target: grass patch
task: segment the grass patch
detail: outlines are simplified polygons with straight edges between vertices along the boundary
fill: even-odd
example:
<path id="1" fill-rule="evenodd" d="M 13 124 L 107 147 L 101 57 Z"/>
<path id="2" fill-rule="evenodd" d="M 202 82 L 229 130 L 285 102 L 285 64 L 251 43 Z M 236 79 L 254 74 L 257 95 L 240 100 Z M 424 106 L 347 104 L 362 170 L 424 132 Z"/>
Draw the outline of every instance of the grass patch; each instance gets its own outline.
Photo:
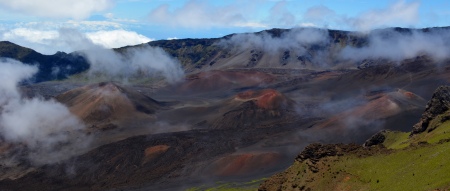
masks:
<path id="1" fill-rule="evenodd" d="M 446 139 L 450 139 L 450 121 L 441 122 L 437 123 L 434 119 L 429 128 L 434 128 L 432 131 L 428 132 L 428 130 L 409 138 L 410 132 L 403 132 L 389 131 L 385 133 L 386 138 L 383 144 L 386 148 L 393 149 L 403 149 L 407 147 L 412 144 L 416 145 L 422 142 L 426 142 L 431 144 L 436 143 L 442 140 Z"/>
<path id="2" fill-rule="evenodd" d="M 215 183 L 215 185 L 206 186 L 206 185 L 187 189 L 186 191 L 254 191 L 258 189 L 260 183 L 267 179 L 265 178 L 261 178 L 263 179 L 258 179 L 247 182 L 240 183 L 238 182 L 224 183 L 226 182 L 219 182 Z"/>
<path id="3" fill-rule="evenodd" d="M 408 137 L 409 139 L 409 132 L 387 131 L 385 135 L 386 137 L 385 142 L 384 140 L 383 144 L 386 148 L 393 149 L 402 149 L 408 147 L 410 144 Z"/>
<path id="4" fill-rule="evenodd" d="M 426 131 L 412 138 L 412 141 L 415 142 L 425 141 L 429 143 L 436 143 L 444 139 L 449 139 L 450 137 L 450 121 L 446 121 L 433 130 L 434 131 L 428 132 Z"/>
<path id="5" fill-rule="evenodd" d="M 351 156 L 341 159 L 335 163 L 335 168 L 339 168 L 348 173 L 353 181 L 343 182 L 344 186 L 352 188 L 361 188 L 365 190 L 431 190 L 448 186 L 450 185 L 450 164 L 447 162 L 450 157 L 450 143 L 443 143 L 445 144 L 427 145 L 417 148 L 413 148 L 403 149 L 391 154 L 385 155 L 381 154 L 374 156 L 362 158 Z"/>
<path id="6" fill-rule="evenodd" d="M 326 157 L 314 162 L 308 161 L 300 162 L 296 162 L 282 174 L 282 182 L 263 185 L 284 190 L 304 190 L 310 188 L 313 190 L 380 190 L 393 191 L 414 190 L 423 191 L 440 189 L 444 190 L 450 188 L 450 163 L 448 162 L 450 158 L 450 142 L 440 140 L 449 140 L 450 136 L 450 121 L 442 122 L 432 131 L 426 131 L 411 137 L 409 132 L 385 132 L 386 139 L 383 144 L 386 148 L 391 149 L 389 152 L 374 150 L 372 155 L 368 156 L 361 155 L 357 153 L 340 156 L 334 156 Z M 311 164 L 315 170 L 316 169 L 314 173 L 311 169 Z"/>

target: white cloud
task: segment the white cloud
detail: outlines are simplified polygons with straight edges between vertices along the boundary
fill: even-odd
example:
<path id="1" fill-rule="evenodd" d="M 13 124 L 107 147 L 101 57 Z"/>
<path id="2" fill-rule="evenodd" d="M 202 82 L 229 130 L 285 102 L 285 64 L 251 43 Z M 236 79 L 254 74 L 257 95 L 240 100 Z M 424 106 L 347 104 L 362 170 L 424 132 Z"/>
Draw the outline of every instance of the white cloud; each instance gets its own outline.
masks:
<path id="1" fill-rule="evenodd" d="M 218 44 L 221 46 L 229 48 L 237 48 L 239 51 L 251 49 L 257 49 L 262 50 L 267 53 L 275 53 L 282 50 L 291 49 L 297 50 L 298 55 L 303 55 L 306 51 L 305 47 L 312 44 L 324 44 L 328 43 L 328 32 L 327 30 L 311 28 L 295 28 L 283 34 L 279 37 L 272 37 L 269 33 L 265 32 L 257 35 L 253 33 L 249 33 L 237 34 L 228 39 L 222 39 Z"/>
<path id="2" fill-rule="evenodd" d="M 54 162 L 60 159 L 60 157 L 67 157 L 67 153 L 61 153 L 57 148 L 62 143 L 66 143 L 72 140 L 76 137 L 81 138 L 86 138 L 82 132 L 84 126 L 78 118 L 70 113 L 69 109 L 60 103 L 51 100 L 47 101 L 36 98 L 28 99 L 23 97 L 17 87 L 19 82 L 32 76 L 38 71 L 37 66 L 26 65 L 16 61 L 7 59 L 0 61 L 0 91 L 0 136 L 2 140 L 12 143 L 25 144 L 30 151 L 28 158 L 37 163 L 41 163 Z M 82 146 L 86 146 L 81 144 L 74 144 L 75 147 Z M 82 142 L 87 143 L 87 139 L 83 139 Z"/>
<path id="3" fill-rule="evenodd" d="M 318 27 L 316 24 L 308 22 L 304 22 L 306 23 L 300 23 L 299 26 L 302 27 Z"/>
<path id="4" fill-rule="evenodd" d="M 43 54 L 53 54 L 59 51 L 70 52 L 78 50 L 68 46 L 61 41 L 58 29 L 53 29 L 47 30 L 31 28 L 22 28 L 5 29 L 0 32 L 0 40 L 5 41 L 10 41 L 25 47 L 33 49 Z M 133 31 L 129 31 L 121 29 L 116 29 L 112 30 L 101 30 L 93 32 L 85 32 L 87 38 L 96 44 L 106 48 L 116 48 L 130 45 L 134 45 L 148 42 L 154 40 Z"/>
<path id="5" fill-rule="evenodd" d="M 147 37 L 143 35 L 137 33 L 133 31 L 119 30 L 114 30 L 110 31 L 101 31 L 91 32 L 86 34 L 89 39 L 94 43 L 102 46 L 106 48 L 117 48 L 129 45 L 134 45 L 148 42 L 154 40 Z"/>
<path id="6" fill-rule="evenodd" d="M 162 5 L 151 11 L 148 17 L 151 22 L 175 27 L 196 28 L 225 27 L 260 27 L 264 25 L 247 18 L 247 14 L 252 11 L 251 6 L 241 5 L 246 3 L 246 1 L 241 1 L 240 4 L 233 4 L 219 7 L 211 4 L 207 1 L 195 0 L 190 0 L 181 7 L 172 11 L 170 6 L 166 4 Z"/>
<path id="7" fill-rule="evenodd" d="M 130 48 L 120 53 L 114 51 L 95 44 L 84 34 L 74 29 L 60 29 L 60 34 L 61 40 L 65 42 L 66 46 L 70 46 L 75 49 L 82 50 L 81 52 L 87 59 L 90 64 L 90 68 L 88 72 L 89 76 L 97 77 L 99 76 L 107 78 L 109 80 L 127 80 L 131 78 L 146 76 L 149 77 L 162 76 L 170 83 L 175 83 L 181 81 L 184 75 L 181 65 L 178 60 L 172 57 L 166 52 L 162 48 L 146 45 Z"/>
<path id="8" fill-rule="evenodd" d="M 408 26 L 416 24 L 419 22 L 419 12 L 420 2 L 412 2 L 408 3 L 403 0 L 399 0 L 383 9 L 371 10 L 361 13 L 357 16 L 353 17 L 349 17 L 344 14 L 340 14 L 323 5 L 311 7 L 307 10 L 303 16 L 304 23 L 311 23 L 317 26 L 329 27 L 332 26 L 341 29 L 345 26 L 355 30 L 366 31 L 382 27 L 397 26 Z"/>
<path id="9" fill-rule="evenodd" d="M 332 10 L 325 6 L 321 5 L 319 6 L 315 6 L 308 9 L 303 16 L 305 20 L 312 21 L 323 21 L 328 19 L 328 18 L 336 15 L 336 13 Z"/>
<path id="10" fill-rule="evenodd" d="M 292 13 L 287 10 L 288 2 L 283 0 L 276 3 L 269 11 L 269 23 L 273 23 L 273 25 L 284 27 L 291 27 L 295 25 L 296 21 L 296 17 Z"/>
<path id="11" fill-rule="evenodd" d="M 47 40 L 48 41 L 57 38 L 59 32 L 55 31 L 49 31 L 35 30 L 27 28 L 16 28 L 2 34 L 2 40 L 15 39 L 21 38 L 23 41 L 27 41 L 33 43 L 38 43 L 45 44 Z"/>
<path id="12" fill-rule="evenodd" d="M 410 25 L 417 24 L 419 20 L 419 12 L 420 2 L 414 2 L 408 3 L 403 0 L 400 0 L 386 8 L 387 9 L 369 11 L 362 14 L 358 17 L 350 20 L 351 24 L 357 29 L 366 31 L 374 28 L 381 27 L 385 27 L 391 25 L 400 25 L 398 24 L 406 25 Z"/>
<path id="13" fill-rule="evenodd" d="M 124 23 L 135 23 L 139 22 L 138 20 L 130 19 L 118 18 L 117 19 L 113 13 L 107 13 L 103 15 L 104 17 L 110 21 Z"/>
<path id="14" fill-rule="evenodd" d="M 340 29 L 349 28 L 359 30 L 368 30 L 381 27 L 392 26 L 409 26 L 418 23 L 419 19 L 418 13 L 420 2 L 411 2 L 403 0 L 399 0 L 382 9 L 361 12 L 358 16 L 350 17 L 345 13 L 338 13 L 324 5 L 314 6 L 306 10 L 300 20 L 298 12 L 290 11 L 288 8 L 299 4 L 295 2 L 284 0 L 273 2 L 261 0 L 243 0 L 218 6 L 210 1 L 202 0 L 189 0 L 179 7 L 174 7 L 173 4 L 164 4 L 152 10 L 148 17 L 150 22 L 167 26 L 200 29 L 216 27 L 234 27 L 267 28 L 278 27 L 289 28 L 299 26 L 306 23 L 311 23 L 307 26 L 332 27 L 336 27 Z"/>
<path id="15" fill-rule="evenodd" d="M 85 21 L 67 20 L 69 21 L 60 22 L 54 21 L 24 22 L 16 23 L 8 25 L 4 25 L 4 29 L 25 28 L 29 28 L 29 29 L 45 31 L 46 30 L 56 30 L 60 28 L 77 28 L 78 30 L 87 31 L 110 30 L 122 29 L 124 27 L 121 23 L 112 21 Z"/>
<path id="16" fill-rule="evenodd" d="M 102 11 L 107 9 L 113 6 L 113 0 L 75 0 L 77 1 L 69 0 L 28 0 L 0 0 L 0 7 L 14 12 L 18 12 L 27 15 L 32 15 L 40 17 L 60 18 L 64 18 L 83 19 L 89 17 L 92 13 Z"/>
<path id="17" fill-rule="evenodd" d="M 79 30 L 95 31 L 96 30 L 104 30 L 117 29 L 122 28 L 122 24 L 118 23 L 119 22 L 107 21 L 78 21 L 70 20 L 66 22 L 60 24 L 58 28 L 76 28 Z"/>
<path id="18" fill-rule="evenodd" d="M 404 33 L 392 30 L 375 31 L 369 34 L 368 45 L 358 48 L 349 46 L 344 48 L 341 53 L 341 56 L 346 59 L 361 60 L 370 58 L 371 59 L 377 59 L 381 58 L 399 61 L 404 59 L 413 58 L 420 55 L 427 55 L 436 60 L 440 61 L 449 58 L 450 52 L 450 43 L 448 43 L 448 39 L 450 39 L 450 30 L 446 29 L 437 29 L 435 30 L 431 30 L 427 32 L 417 31 L 413 31 L 410 33 Z"/>

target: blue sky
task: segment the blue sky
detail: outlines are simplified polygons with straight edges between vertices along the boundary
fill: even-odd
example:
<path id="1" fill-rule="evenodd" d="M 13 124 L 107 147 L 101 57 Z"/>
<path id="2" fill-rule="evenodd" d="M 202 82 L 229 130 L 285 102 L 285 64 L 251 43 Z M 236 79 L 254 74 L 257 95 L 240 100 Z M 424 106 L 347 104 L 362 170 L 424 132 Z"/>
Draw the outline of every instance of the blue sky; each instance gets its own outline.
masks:
<path id="1" fill-rule="evenodd" d="M 146 42 L 153 40 L 175 38 L 206 38 L 219 37 L 232 33 L 253 32 L 273 28 L 314 27 L 348 30 L 367 31 L 372 29 L 397 26 L 419 28 L 450 25 L 450 2 L 443 0 L 299 0 L 227 0 L 223 1 L 213 0 L 69 0 L 13 0 L 0 0 L 0 40 L 8 40 L 23 46 L 29 47 L 46 54 L 52 54 L 58 50 L 69 52 L 75 50 L 64 45 L 61 40 L 60 28 L 69 28 L 78 31 L 95 43 L 108 48 L 118 47 Z"/>

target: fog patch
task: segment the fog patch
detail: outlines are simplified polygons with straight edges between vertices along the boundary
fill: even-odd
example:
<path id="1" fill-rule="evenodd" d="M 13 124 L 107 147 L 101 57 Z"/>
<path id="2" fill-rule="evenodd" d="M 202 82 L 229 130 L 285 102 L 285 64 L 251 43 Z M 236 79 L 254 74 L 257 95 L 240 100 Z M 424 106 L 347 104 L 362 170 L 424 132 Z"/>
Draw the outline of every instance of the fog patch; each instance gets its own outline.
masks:
<path id="1" fill-rule="evenodd" d="M 26 65 L 14 60 L 7 59 L 0 62 L 0 93 L 0 138 L 5 142 L 17 145 L 24 145 L 28 152 L 26 157 L 32 162 L 36 164 L 44 164 L 58 161 L 65 157 L 70 156 L 70 152 L 74 149 L 80 149 L 88 144 L 89 140 L 82 132 L 84 125 L 78 118 L 71 114 L 67 107 L 53 100 L 45 100 L 38 98 L 29 99 L 22 96 L 17 87 L 19 82 L 33 76 L 38 70 L 36 66 Z M 73 144 L 71 148 L 63 147 L 69 144 Z"/>
<path id="2" fill-rule="evenodd" d="M 67 28 L 59 30 L 61 39 L 74 50 L 78 50 L 81 55 L 85 56 L 90 64 L 90 68 L 88 72 L 89 78 L 93 78 L 102 77 L 106 80 L 111 80 L 128 81 L 126 80 L 145 77 L 154 78 L 162 77 L 167 80 L 168 83 L 175 83 L 181 81 L 184 76 L 184 72 L 179 61 L 168 54 L 161 48 L 157 47 L 152 47 L 146 44 L 145 44 L 116 51 L 102 47 L 102 46 L 95 44 L 83 34 L 76 30 Z"/>
<path id="3" fill-rule="evenodd" d="M 232 36 L 228 39 L 222 40 L 217 45 L 227 48 L 236 48 L 241 51 L 252 49 L 258 49 L 262 50 L 267 53 L 272 53 L 288 49 L 296 49 L 299 53 L 306 54 L 306 48 L 312 45 L 319 44 L 325 45 L 329 43 L 328 30 L 324 29 L 310 28 L 295 28 L 285 32 L 279 37 L 275 37 L 270 34 L 266 31 L 259 33 L 252 33 L 236 34 Z"/>
<path id="4" fill-rule="evenodd" d="M 359 61 L 366 59 L 387 59 L 395 61 L 400 61 L 406 59 L 413 58 L 417 56 L 426 55 L 437 61 L 449 58 L 450 52 L 450 33 L 449 29 L 431 29 L 427 31 L 419 30 L 410 30 L 406 29 L 404 30 L 385 29 L 373 31 L 368 35 L 368 44 L 362 47 L 357 47 L 347 46 L 341 51 L 340 55 L 343 59 L 347 59 Z"/>

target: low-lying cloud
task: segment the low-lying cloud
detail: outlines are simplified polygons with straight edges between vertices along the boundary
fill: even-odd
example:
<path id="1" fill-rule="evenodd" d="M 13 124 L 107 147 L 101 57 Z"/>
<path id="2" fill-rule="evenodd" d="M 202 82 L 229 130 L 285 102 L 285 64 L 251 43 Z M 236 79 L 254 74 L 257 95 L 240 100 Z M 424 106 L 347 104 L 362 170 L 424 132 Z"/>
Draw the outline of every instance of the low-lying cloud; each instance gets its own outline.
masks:
<path id="1" fill-rule="evenodd" d="M 374 31 L 368 35 L 368 44 L 362 47 L 356 47 L 348 46 L 343 49 L 341 53 L 342 58 L 347 59 L 359 60 L 368 59 L 388 59 L 398 61 L 423 55 L 431 56 L 434 59 L 439 61 L 450 57 L 450 52 L 450 30 L 445 28 L 437 29 L 432 29 L 426 32 L 417 30 L 407 31 L 398 31 L 393 29 L 389 29 Z"/>
<path id="2" fill-rule="evenodd" d="M 226 49 L 241 51 L 248 51 L 255 50 L 274 55 L 282 55 L 283 51 L 288 51 L 298 57 L 304 56 L 307 59 L 317 68 L 330 68 L 342 64 L 346 66 L 350 63 L 357 64 L 366 59 L 378 60 L 379 59 L 397 62 L 419 56 L 428 56 L 435 61 L 441 61 L 450 58 L 450 28 L 409 29 L 396 28 L 392 28 L 373 30 L 369 33 L 353 32 L 341 32 L 339 33 L 348 36 L 340 36 L 339 42 L 333 42 L 332 36 L 327 29 L 311 28 L 294 28 L 294 29 L 282 31 L 279 36 L 273 36 L 268 32 L 236 34 L 226 39 L 221 40 L 218 45 Z"/>
<path id="3" fill-rule="evenodd" d="M 106 78 L 109 80 L 125 80 L 138 77 L 155 77 L 162 76 L 170 83 L 175 83 L 181 80 L 184 75 L 180 62 L 165 52 L 162 48 L 156 47 L 152 47 L 146 44 L 139 46 L 128 48 L 121 52 L 116 51 L 102 47 L 93 43 L 87 36 L 74 29 L 61 29 L 60 32 L 61 39 L 75 50 L 80 50 L 79 52 L 86 57 L 90 64 L 90 68 L 88 74 L 92 77 L 101 76 Z"/>
<path id="4" fill-rule="evenodd" d="M 55 53 L 58 51 L 71 52 L 75 50 L 60 41 L 60 34 L 58 30 L 54 29 L 40 29 L 35 26 L 29 27 L 24 26 L 17 28 L 0 30 L 0 40 L 10 41 L 25 47 L 31 48 L 40 53 L 50 55 Z M 130 45 L 145 43 L 154 40 L 145 36 L 135 32 L 121 29 L 104 29 L 93 32 L 85 32 L 84 35 L 94 44 L 106 48 L 118 48 Z"/>
<path id="5" fill-rule="evenodd" d="M 61 146 L 70 142 L 80 142 L 85 144 L 73 144 L 77 147 L 82 147 L 89 142 L 82 131 L 85 125 L 75 116 L 71 114 L 67 107 L 53 100 L 45 100 L 38 98 L 32 98 L 30 99 L 23 97 L 18 89 L 18 83 L 33 76 L 38 70 L 36 66 L 26 65 L 10 59 L 0 61 L 0 91 L 0 135 L 1 139 L 7 142 L 15 144 L 23 144 L 30 150 L 29 159 L 34 162 L 39 164 L 58 161 L 61 157 L 67 156 L 67 153 L 60 153 Z"/>
<path id="6" fill-rule="evenodd" d="M 239 50 L 259 49 L 264 51 L 268 53 L 271 53 L 283 50 L 294 49 L 301 53 L 304 53 L 306 47 L 319 44 L 324 45 L 329 44 L 328 30 L 324 29 L 310 28 L 296 28 L 282 34 L 280 37 L 275 37 L 265 31 L 259 34 L 251 33 L 238 34 L 234 35 L 229 39 L 223 40 L 217 44 L 220 46 L 228 48 L 236 48 Z"/>

